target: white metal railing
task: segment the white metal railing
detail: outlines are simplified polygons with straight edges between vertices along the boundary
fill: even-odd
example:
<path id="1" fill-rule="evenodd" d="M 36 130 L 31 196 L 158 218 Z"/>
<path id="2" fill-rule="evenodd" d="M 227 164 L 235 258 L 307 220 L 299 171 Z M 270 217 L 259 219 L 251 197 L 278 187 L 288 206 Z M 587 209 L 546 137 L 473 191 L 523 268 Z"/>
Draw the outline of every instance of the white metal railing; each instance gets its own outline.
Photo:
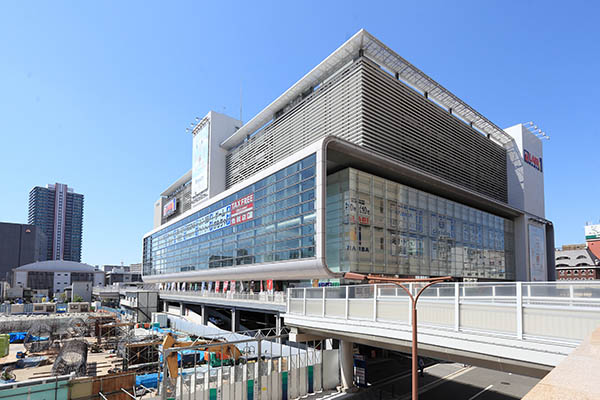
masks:
<path id="1" fill-rule="evenodd" d="M 487 332 L 519 338 L 544 338 L 569 342 L 581 342 L 600 322 L 600 282 L 513 282 L 491 283 L 461 283 L 439 283 L 425 290 L 418 301 L 419 325 L 461 331 Z M 312 288 L 288 288 L 287 314 L 294 315 L 349 320 L 359 320 L 410 325 L 411 310 L 409 297 L 403 289 L 393 284 L 378 284 Z M 417 292 L 423 284 L 412 283 L 406 285 L 412 294 Z"/>
<path id="2" fill-rule="evenodd" d="M 253 293 L 222 292 L 213 292 L 205 290 L 200 290 L 196 291 L 192 290 L 160 290 L 159 293 L 165 295 L 176 295 L 218 299 L 236 300 L 260 302 L 273 303 L 282 305 L 286 305 L 286 296 L 285 292 L 275 292 L 271 293 L 267 292 Z"/>

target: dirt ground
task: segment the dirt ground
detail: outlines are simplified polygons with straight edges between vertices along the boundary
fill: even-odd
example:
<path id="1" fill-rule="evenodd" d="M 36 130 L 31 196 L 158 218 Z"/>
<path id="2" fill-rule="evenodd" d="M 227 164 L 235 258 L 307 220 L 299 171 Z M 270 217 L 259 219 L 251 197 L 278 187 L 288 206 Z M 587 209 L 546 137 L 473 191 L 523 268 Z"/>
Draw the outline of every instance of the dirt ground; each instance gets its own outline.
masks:
<path id="1" fill-rule="evenodd" d="M 122 358 L 117 357 L 114 353 L 107 352 L 93 353 L 88 350 L 87 361 L 87 376 L 97 376 L 106 375 L 110 369 L 122 367 Z M 12 370 L 16 377 L 17 382 L 25 381 L 29 379 L 44 378 L 50 377 L 52 366 L 58 353 L 57 351 L 53 349 L 38 353 L 28 353 L 27 357 L 40 356 L 48 356 L 48 360 L 44 364 L 37 367 L 25 368 L 20 369 L 16 368 Z M 26 351 L 23 344 L 14 343 L 10 345 L 8 356 L 0 358 L 0 371 L 7 367 L 15 366 L 17 361 L 16 354 L 20 351 Z M 89 337 L 85 339 L 91 344 L 96 342 L 96 338 Z"/>

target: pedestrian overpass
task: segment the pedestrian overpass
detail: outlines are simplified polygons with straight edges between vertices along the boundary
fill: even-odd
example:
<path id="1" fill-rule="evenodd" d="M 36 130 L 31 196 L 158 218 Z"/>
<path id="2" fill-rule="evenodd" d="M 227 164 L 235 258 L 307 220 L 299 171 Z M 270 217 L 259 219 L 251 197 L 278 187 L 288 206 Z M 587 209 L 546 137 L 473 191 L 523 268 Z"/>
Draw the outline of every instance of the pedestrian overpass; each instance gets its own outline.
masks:
<path id="1" fill-rule="evenodd" d="M 600 282 L 509 282 L 503 283 L 441 283 L 426 289 L 418 300 L 418 342 L 420 355 L 537 377 L 541 377 L 558 364 L 600 324 Z M 412 336 L 410 299 L 403 289 L 392 284 L 373 284 L 333 287 L 288 289 L 287 310 L 284 316 L 286 326 L 294 328 L 299 336 L 312 335 L 338 338 L 345 342 L 353 342 L 410 353 Z M 351 363 L 350 347 L 342 346 L 342 364 Z M 420 287 L 417 283 L 408 285 L 414 295 Z"/>

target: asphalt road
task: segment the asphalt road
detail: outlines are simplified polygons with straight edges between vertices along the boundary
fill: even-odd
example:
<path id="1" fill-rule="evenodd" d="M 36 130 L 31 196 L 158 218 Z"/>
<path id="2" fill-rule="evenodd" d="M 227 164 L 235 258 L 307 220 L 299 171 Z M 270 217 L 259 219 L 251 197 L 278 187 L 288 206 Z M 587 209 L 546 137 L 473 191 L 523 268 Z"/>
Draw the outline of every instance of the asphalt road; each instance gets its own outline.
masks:
<path id="1" fill-rule="evenodd" d="M 452 363 L 441 363 L 426 367 L 424 377 L 419 378 L 420 400 L 436 400 L 441 399 L 464 400 L 507 400 L 520 399 L 540 380 L 538 379 L 492 370 Z M 348 396 L 348 398 L 359 399 L 385 399 L 411 400 L 411 377 L 410 372 L 403 369 L 395 373 L 391 367 L 384 373 L 386 362 L 378 366 L 378 383 L 366 390 Z"/>

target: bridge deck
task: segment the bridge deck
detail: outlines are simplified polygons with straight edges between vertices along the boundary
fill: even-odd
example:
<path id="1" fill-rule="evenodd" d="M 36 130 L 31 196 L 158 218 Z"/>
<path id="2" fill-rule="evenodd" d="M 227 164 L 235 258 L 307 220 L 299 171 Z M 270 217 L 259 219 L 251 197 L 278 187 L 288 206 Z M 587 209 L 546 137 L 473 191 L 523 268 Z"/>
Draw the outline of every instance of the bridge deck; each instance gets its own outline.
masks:
<path id="1" fill-rule="evenodd" d="M 600 283 L 519 283 L 459 283 L 441 284 L 425 291 L 418 304 L 419 347 L 426 354 L 452 360 L 470 358 L 472 364 L 490 368 L 508 369 L 536 376 L 542 374 L 515 370 L 529 366 L 534 370 L 546 372 L 561 362 L 600 322 Z M 284 316 L 286 325 L 307 331 L 362 341 L 381 346 L 410 347 L 411 335 L 410 300 L 402 289 L 391 284 L 317 288 L 291 289 L 288 295 L 287 312 Z M 419 289 L 415 286 L 410 288 L 411 293 Z"/>

